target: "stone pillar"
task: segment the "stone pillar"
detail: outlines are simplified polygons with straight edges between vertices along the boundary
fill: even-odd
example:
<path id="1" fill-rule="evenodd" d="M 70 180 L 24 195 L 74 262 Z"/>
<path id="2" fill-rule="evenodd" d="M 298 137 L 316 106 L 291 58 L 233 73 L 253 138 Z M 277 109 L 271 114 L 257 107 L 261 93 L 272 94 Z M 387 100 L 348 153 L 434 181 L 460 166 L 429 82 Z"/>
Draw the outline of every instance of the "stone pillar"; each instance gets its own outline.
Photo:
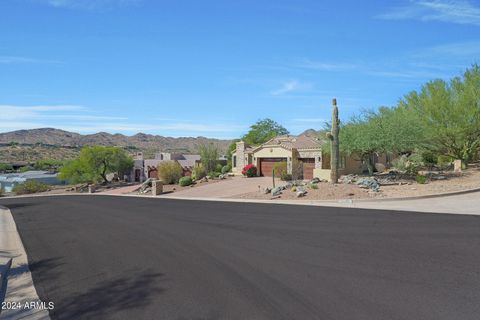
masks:
<path id="1" fill-rule="evenodd" d="M 462 171 L 462 161 L 458 159 L 456 160 L 454 160 L 454 172 L 457 173 L 461 173 Z"/>
<path id="2" fill-rule="evenodd" d="M 153 180 L 152 183 L 152 195 L 155 196 L 159 195 L 163 193 L 163 182 L 160 180 Z"/>

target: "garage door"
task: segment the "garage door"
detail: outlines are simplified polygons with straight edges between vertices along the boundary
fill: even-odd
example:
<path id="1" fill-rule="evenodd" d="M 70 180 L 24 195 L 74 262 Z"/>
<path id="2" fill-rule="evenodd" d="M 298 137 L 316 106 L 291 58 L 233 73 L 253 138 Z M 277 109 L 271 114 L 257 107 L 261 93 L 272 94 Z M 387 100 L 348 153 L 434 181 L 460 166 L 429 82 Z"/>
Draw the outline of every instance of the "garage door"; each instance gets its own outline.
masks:
<path id="1" fill-rule="evenodd" d="M 303 166 L 303 179 L 306 180 L 311 180 L 313 177 L 313 173 L 315 166 L 315 159 L 313 158 L 301 158 L 303 159 L 298 159 L 302 162 Z"/>
<path id="2" fill-rule="evenodd" d="M 260 175 L 267 176 L 272 176 L 272 173 L 273 167 L 275 163 L 285 161 L 286 163 L 287 159 L 285 158 L 261 158 L 260 161 Z"/>

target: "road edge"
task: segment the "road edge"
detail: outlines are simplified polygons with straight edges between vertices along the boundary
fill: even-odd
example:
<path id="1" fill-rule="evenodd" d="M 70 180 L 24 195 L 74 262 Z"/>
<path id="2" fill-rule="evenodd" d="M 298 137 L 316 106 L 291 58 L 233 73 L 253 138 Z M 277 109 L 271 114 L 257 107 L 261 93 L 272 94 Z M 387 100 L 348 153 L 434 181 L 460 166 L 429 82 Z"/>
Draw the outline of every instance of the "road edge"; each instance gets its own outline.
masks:
<path id="1" fill-rule="evenodd" d="M 28 264 L 27 255 L 11 212 L 9 208 L 0 205 L 0 248 L 4 253 L 0 254 L 0 263 L 3 264 L 12 258 L 12 264 L 7 276 L 7 285 L 5 297 L 5 302 L 14 302 L 15 308 L 5 309 L 0 312 L 0 319 L 14 319 L 49 320 L 50 316 L 48 311 L 44 309 L 38 309 L 29 307 L 25 308 L 26 303 L 30 304 L 34 303 L 38 305 L 42 303 L 36 291 Z"/>

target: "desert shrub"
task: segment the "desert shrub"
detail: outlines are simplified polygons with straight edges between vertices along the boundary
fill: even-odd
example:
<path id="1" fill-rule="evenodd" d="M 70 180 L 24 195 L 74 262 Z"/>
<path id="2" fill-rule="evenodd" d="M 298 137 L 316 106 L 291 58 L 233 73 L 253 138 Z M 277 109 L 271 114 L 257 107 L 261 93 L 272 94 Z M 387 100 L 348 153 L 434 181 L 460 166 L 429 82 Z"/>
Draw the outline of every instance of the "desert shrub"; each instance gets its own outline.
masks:
<path id="1" fill-rule="evenodd" d="M 415 179 L 417 183 L 421 184 L 425 184 L 427 181 L 427 177 L 422 175 L 416 175 L 416 178 Z"/>
<path id="2" fill-rule="evenodd" d="M 281 177 L 287 174 L 287 163 L 286 161 L 282 161 L 280 162 L 276 162 L 273 166 L 275 177 Z"/>
<path id="3" fill-rule="evenodd" d="M 297 189 L 296 186 L 293 186 L 291 189 L 292 192 L 296 192 Z"/>
<path id="4" fill-rule="evenodd" d="M 179 185 L 182 186 L 187 186 L 191 185 L 193 181 L 191 177 L 189 176 L 184 176 L 179 179 Z"/>
<path id="5" fill-rule="evenodd" d="M 255 177 L 257 174 L 257 169 L 255 165 L 253 164 L 248 164 L 250 165 L 246 165 L 242 170 L 242 174 L 247 177 Z"/>
<path id="6" fill-rule="evenodd" d="M 221 164 L 217 164 L 215 168 L 215 172 L 221 173 L 222 171 L 223 166 Z"/>
<path id="7" fill-rule="evenodd" d="M 30 171 L 34 169 L 33 167 L 29 166 L 22 166 L 24 167 L 20 167 L 18 170 L 18 171 L 23 173 L 24 172 Z"/>
<path id="8" fill-rule="evenodd" d="M 450 156 L 444 155 L 439 155 L 437 158 L 437 165 L 440 169 L 445 170 L 449 168 L 454 160 L 454 158 Z"/>
<path id="9" fill-rule="evenodd" d="M 231 167 L 230 165 L 226 165 L 222 167 L 221 173 L 224 174 L 225 174 L 231 171 Z"/>
<path id="10" fill-rule="evenodd" d="M 280 178 L 283 181 L 291 181 L 293 179 L 291 174 L 289 174 L 285 172 L 285 173 L 282 174 Z"/>
<path id="11" fill-rule="evenodd" d="M 422 160 L 424 164 L 430 168 L 431 168 L 437 163 L 438 159 L 438 155 L 430 151 L 424 151 L 422 154 Z"/>
<path id="12" fill-rule="evenodd" d="M 158 175 L 161 180 L 166 184 L 172 184 L 177 183 L 180 178 L 181 178 L 183 174 L 183 170 L 180 164 L 176 161 L 162 161 L 158 166 Z"/>
<path id="13" fill-rule="evenodd" d="M 207 175 L 206 171 L 203 165 L 200 164 L 193 169 L 192 174 L 192 179 L 199 180 L 203 178 Z"/>
<path id="14" fill-rule="evenodd" d="M 212 171 L 208 173 L 208 176 L 211 178 L 217 178 L 219 177 L 221 173 L 213 171 Z"/>
<path id="15" fill-rule="evenodd" d="M 310 188 L 313 189 L 318 189 L 319 188 L 318 185 L 319 184 L 313 183 L 311 185 L 310 183 Z"/>
<path id="16" fill-rule="evenodd" d="M 13 170 L 13 168 L 10 164 L 6 163 L 0 163 L 0 172 L 11 171 Z"/>
<path id="17" fill-rule="evenodd" d="M 421 168 L 425 165 L 423 161 L 422 156 L 419 154 L 413 154 L 409 156 L 404 155 L 392 161 L 392 164 L 395 169 L 401 172 L 405 173 L 409 175 L 416 175 Z"/>
<path id="18" fill-rule="evenodd" d="M 47 191 L 50 189 L 49 185 L 33 180 L 27 180 L 26 182 L 19 184 L 15 185 L 12 190 L 15 194 L 20 195 L 25 194 L 29 194 Z"/>

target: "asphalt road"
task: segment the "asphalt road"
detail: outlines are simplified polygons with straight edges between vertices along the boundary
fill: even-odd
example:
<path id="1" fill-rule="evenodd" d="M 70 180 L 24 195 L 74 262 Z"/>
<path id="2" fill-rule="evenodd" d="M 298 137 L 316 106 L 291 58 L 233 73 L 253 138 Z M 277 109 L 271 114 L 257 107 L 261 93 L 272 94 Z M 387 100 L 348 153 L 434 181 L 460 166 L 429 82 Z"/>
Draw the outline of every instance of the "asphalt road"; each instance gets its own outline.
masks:
<path id="1" fill-rule="evenodd" d="M 133 198 L 105 196 L 64 196 L 0 200 L 0 204 L 11 208 L 27 253 L 35 285 L 41 299 L 55 302 L 54 319 L 364 319 L 478 319 L 480 314 L 480 220 L 479 216 L 444 215 L 421 213 L 400 213 L 357 209 Z"/>

